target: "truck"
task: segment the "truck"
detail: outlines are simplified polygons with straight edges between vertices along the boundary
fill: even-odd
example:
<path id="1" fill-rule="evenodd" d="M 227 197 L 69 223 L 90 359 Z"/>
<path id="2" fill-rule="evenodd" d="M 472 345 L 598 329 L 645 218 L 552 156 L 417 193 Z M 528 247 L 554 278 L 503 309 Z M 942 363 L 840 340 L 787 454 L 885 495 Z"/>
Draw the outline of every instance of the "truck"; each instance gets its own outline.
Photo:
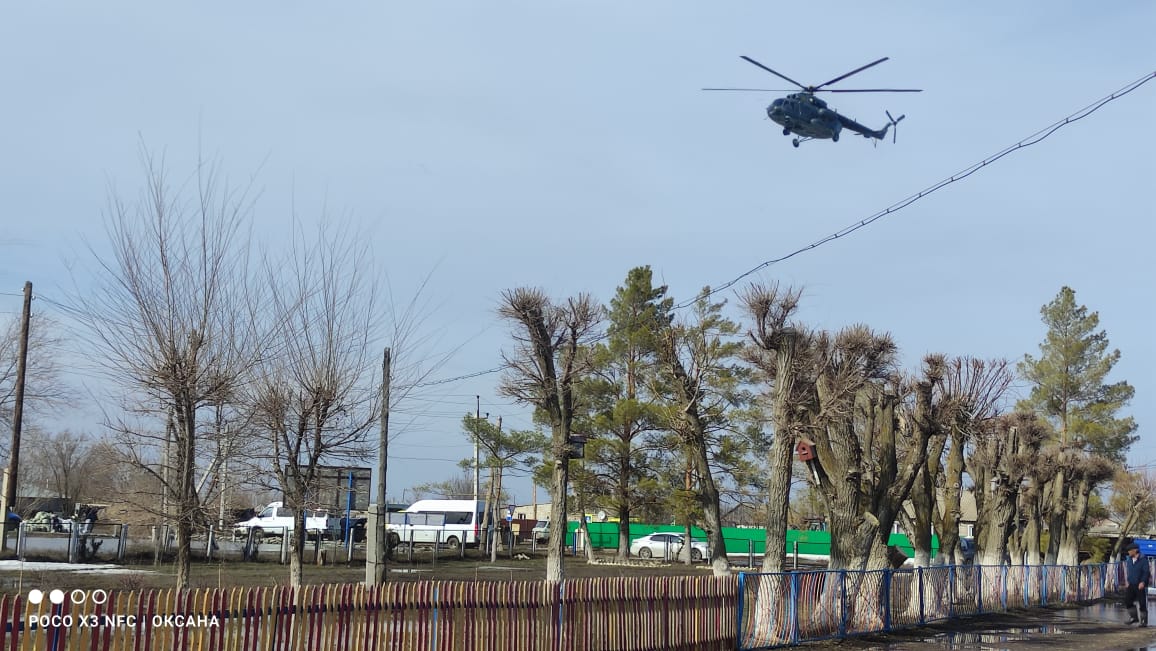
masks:
<path id="1" fill-rule="evenodd" d="M 281 536 L 295 528 L 297 520 L 292 510 L 284 507 L 283 502 L 271 502 L 254 517 L 235 524 L 233 528 L 234 535 L 247 536 L 251 530 L 256 542 L 268 536 Z M 324 510 L 305 510 L 305 525 L 307 537 L 333 538 L 339 536 L 342 530 L 340 517 L 332 517 Z"/>

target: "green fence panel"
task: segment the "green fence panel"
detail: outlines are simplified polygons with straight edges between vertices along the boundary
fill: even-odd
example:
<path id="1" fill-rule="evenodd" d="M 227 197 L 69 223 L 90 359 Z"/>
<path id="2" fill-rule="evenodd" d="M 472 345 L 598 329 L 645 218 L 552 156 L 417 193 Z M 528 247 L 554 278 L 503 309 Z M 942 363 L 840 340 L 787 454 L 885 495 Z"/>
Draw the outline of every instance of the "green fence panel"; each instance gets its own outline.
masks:
<path id="1" fill-rule="evenodd" d="M 831 532 L 789 529 L 786 533 L 785 553 L 792 554 L 797 551 L 800 555 L 829 556 L 831 541 Z M 753 553 L 760 555 L 765 553 L 766 529 L 750 527 L 724 527 L 722 531 L 727 554 L 748 554 L 753 544 Z M 618 549 L 619 522 L 589 522 L 587 526 L 592 547 L 596 549 Z M 629 527 L 629 541 L 655 532 L 685 533 L 685 525 L 662 525 L 642 523 L 631 523 Z M 914 549 L 906 534 L 890 534 L 888 544 L 896 547 L 908 557 L 914 557 Z M 578 521 L 570 521 L 567 529 L 566 544 L 571 547 L 574 543 L 574 534 L 578 528 Z M 698 527 L 691 527 L 692 538 L 706 541 L 706 532 Z M 937 555 L 939 542 L 937 536 L 932 536 L 932 557 Z"/>

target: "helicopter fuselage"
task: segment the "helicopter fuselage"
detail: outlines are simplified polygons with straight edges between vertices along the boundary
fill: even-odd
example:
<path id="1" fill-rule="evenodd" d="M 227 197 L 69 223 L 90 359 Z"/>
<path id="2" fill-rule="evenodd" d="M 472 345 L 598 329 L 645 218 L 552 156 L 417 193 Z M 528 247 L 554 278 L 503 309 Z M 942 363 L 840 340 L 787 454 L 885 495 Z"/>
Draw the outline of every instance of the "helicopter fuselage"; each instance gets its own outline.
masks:
<path id="1" fill-rule="evenodd" d="M 767 114 L 769 118 L 784 128 L 784 134 L 793 133 L 807 138 L 830 139 L 837 141 L 844 125 L 837 112 L 827 106 L 826 102 L 809 93 L 795 93 L 783 98 L 776 99 L 767 108 Z"/>

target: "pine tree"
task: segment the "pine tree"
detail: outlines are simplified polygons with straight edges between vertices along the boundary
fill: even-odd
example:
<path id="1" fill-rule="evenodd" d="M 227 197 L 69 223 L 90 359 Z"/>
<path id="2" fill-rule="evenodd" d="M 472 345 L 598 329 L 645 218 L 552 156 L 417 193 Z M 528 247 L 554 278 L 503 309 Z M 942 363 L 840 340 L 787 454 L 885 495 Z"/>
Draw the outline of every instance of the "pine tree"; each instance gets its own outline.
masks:
<path id="1" fill-rule="evenodd" d="M 604 488 L 605 502 L 619 520 L 618 559 L 626 560 L 630 544 L 629 523 L 631 518 L 657 501 L 658 486 L 653 468 L 663 452 L 656 438 L 661 425 L 660 407 L 648 388 L 654 384 L 658 333 L 669 323 L 672 300 L 666 296 L 666 286 L 654 287 L 651 268 L 644 266 L 630 269 L 624 284 L 609 303 L 607 341 L 597 346 L 594 354 L 596 372 L 585 387 L 593 407 L 590 426 L 597 432 L 586 446 L 587 470 Z"/>
<path id="2" fill-rule="evenodd" d="M 1120 351 L 1109 347 L 1107 333 L 1099 327 L 1098 312 L 1089 313 L 1085 306 L 1077 305 L 1074 290 L 1064 286 L 1053 301 L 1041 308 L 1042 319 L 1049 329 L 1037 359 L 1027 354 L 1018 366 L 1019 374 L 1033 384 L 1030 397 L 1020 403 L 1019 408 L 1034 411 L 1050 420 L 1060 445 L 1074 445 L 1117 462 L 1123 462 L 1127 450 L 1139 438 L 1133 435 L 1138 426 L 1132 417 L 1116 417 L 1134 396 L 1134 388 L 1125 381 L 1106 383 L 1106 379 L 1120 358 Z"/>
<path id="3" fill-rule="evenodd" d="M 1045 450 L 1054 470 L 1050 477 L 1040 476 L 1035 480 L 1043 487 L 1041 510 L 1048 522 L 1049 540 L 1044 563 L 1073 564 L 1078 563 L 1078 550 L 1087 527 L 1089 505 L 1098 486 L 1112 477 L 1114 471 L 1123 461 L 1128 448 L 1139 438 L 1133 435 L 1138 426 L 1132 417 L 1117 417 L 1135 393 L 1126 381 L 1107 383 L 1106 379 L 1120 358 L 1120 350 L 1110 349 L 1106 332 L 1099 329 L 1099 315 L 1076 303 L 1075 291 L 1065 285 L 1053 301 L 1041 308 L 1042 320 L 1049 328 L 1038 359 L 1026 354 L 1018 368 L 1020 374 L 1033 384 L 1030 396 L 1019 404 L 1020 409 L 1033 411 L 1048 420 L 1053 430 L 1053 439 Z"/>

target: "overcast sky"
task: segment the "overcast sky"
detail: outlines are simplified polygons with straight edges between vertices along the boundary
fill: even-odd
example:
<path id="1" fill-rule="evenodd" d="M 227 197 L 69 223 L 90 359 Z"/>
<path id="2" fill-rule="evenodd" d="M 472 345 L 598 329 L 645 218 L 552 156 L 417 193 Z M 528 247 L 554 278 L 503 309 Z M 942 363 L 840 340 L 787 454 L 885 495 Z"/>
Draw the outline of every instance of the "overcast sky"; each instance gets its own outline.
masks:
<path id="1" fill-rule="evenodd" d="M 291 198 L 304 219 L 317 218 L 325 207 L 365 227 L 399 301 L 411 295 L 427 274 L 429 352 L 459 349 L 434 380 L 493 369 L 510 340 L 494 312 L 502 289 L 536 284 L 559 298 L 582 290 L 608 300 L 631 266 L 650 264 L 678 300 L 838 230 L 971 165 L 1156 69 L 1152 40 L 1156 3 L 1132 2 L 823 3 L 813 6 L 763 2 L 218 3 L 6 2 L 0 10 L 0 293 L 0 317 L 18 311 L 22 282 L 32 280 L 39 295 L 61 300 L 88 243 L 102 249 L 101 213 L 111 184 L 131 197 L 141 185 L 138 144 L 165 151 L 172 169 L 188 172 L 200 149 L 218 158 L 235 179 L 257 178 L 256 234 L 276 241 L 288 219 Z M 1156 83 L 1152 83 L 1049 137 L 854 234 L 753 275 L 805 288 L 801 318 L 828 329 L 859 322 L 893 333 L 910 367 L 928 352 L 1020 359 L 1043 339 L 1039 308 L 1067 284 L 1095 312 L 1123 357 L 1114 376 L 1134 383 L 1141 438 L 1129 457 L 1134 464 L 1156 461 L 1152 324 Z M 482 410 L 517 428 L 531 425 L 526 411 L 496 395 L 497 373 L 428 387 L 399 409 L 389 492 L 397 499 L 414 483 L 450 477 L 470 450 L 457 425 L 481 395 Z M 818 84 L 883 56 L 892 58 L 836 87 L 922 87 L 919 94 L 830 94 L 831 106 L 873 128 L 885 124 L 884 110 L 906 115 L 895 144 L 850 137 L 793 147 L 764 113 L 775 94 L 701 92 L 706 86 L 788 87 L 738 57 L 748 55 L 803 83 Z M 51 418 L 99 433 L 92 405 Z M 512 484 L 519 502 L 530 501 L 525 480 Z"/>

